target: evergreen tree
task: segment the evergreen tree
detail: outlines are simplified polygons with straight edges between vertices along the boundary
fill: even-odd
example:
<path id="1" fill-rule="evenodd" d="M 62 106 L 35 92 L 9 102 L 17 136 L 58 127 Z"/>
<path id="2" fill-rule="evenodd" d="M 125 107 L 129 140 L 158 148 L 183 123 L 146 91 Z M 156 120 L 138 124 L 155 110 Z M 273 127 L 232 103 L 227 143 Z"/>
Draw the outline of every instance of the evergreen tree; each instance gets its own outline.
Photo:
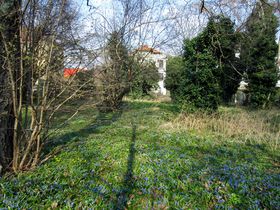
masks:
<path id="1" fill-rule="evenodd" d="M 100 111 L 104 111 L 104 112 L 116 110 L 120 105 L 125 94 L 129 93 L 130 87 L 130 81 L 129 77 L 131 74 L 130 62 L 131 63 L 128 53 L 128 51 L 124 43 L 123 37 L 120 32 L 114 31 L 110 36 L 107 46 L 107 62 L 104 66 L 103 77 L 101 83 L 102 83 L 99 98 L 100 103 L 98 107 Z"/>
<path id="2" fill-rule="evenodd" d="M 183 73 L 182 81 L 180 85 L 180 98 L 181 102 L 190 104 L 195 107 L 204 109 L 209 110 L 217 110 L 220 100 L 220 96 L 221 90 L 218 79 L 220 74 L 217 61 L 210 50 L 207 47 L 205 37 L 205 33 L 203 33 L 196 38 L 192 40 L 186 40 L 185 43 L 184 60 L 185 58 L 185 70 Z"/>
<path id="3" fill-rule="evenodd" d="M 179 56 L 175 56 L 177 57 L 171 57 L 167 60 L 166 71 L 165 86 L 170 92 L 171 99 L 175 102 L 179 100 L 180 98 L 180 84 L 182 76 L 185 66 L 183 57 Z"/>
<path id="4" fill-rule="evenodd" d="M 173 60 L 171 60 L 169 65 L 167 65 L 167 72 L 166 87 L 170 90 L 172 99 L 176 101 L 190 101 L 195 107 L 202 108 L 217 109 L 218 105 L 221 101 L 228 103 L 237 90 L 238 87 L 241 80 L 241 74 L 238 70 L 239 59 L 235 57 L 237 42 L 237 36 L 234 29 L 234 23 L 228 18 L 221 15 L 211 17 L 204 31 L 194 39 L 185 41 L 184 61 L 177 58 Z"/>
<path id="5" fill-rule="evenodd" d="M 158 86 L 158 82 L 160 78 L 160 76 L 158 72 L 158 68 L 156 67 L 155 62 L 149 60 L 145 61 L 140 61 L 143 59 L 137 60 L 139 59 L 134 59 L 133 66 L 133 71 L 131 85 L 131 93 L 130 91 L 131 96 L 136 97 L 141 97 L 147 95 L 149 95 L 149 93 L 153 88 L 157 88 Z"/>
<path id="6" fill-rule="evenodd" d="M 235 57 L 236 49 L 237 45 L 238 37 L 234 29 L 234 24 L 229 18 L 222 15 L 220 15 L 211 18 L 206 29 L 207 33 L 206 34 L 206 40 L 210 41 L 209 46 L 212 52 L 214 57 L 217 59 L 220 70 L 220 83 L 222 91 L 221 99 L 226 103 L 228 103 L 231 101 L 232 97 L 236 92 L 240 82 L 242 78 L 242 72 L 239 71 L 239 63 L 240 63 L 239 59 Z"/>
<path id="7" fill-rule="evenodd" d="M 243 42 L 241 48 L 241 57 L 243 64 L 246 68 L 247 76 L 248 74 L 249 83 L 248 88 L 250 96 L 250 102 L 253 107 L 260 107 L 264 108 L 268 106 L 273 100 L 276 91 L 277 73 L 277 69 L 275 59 L 277 52 L 276 34 L 278 25 L 277 17 L 273 14 L 273 8 L 269 6 L 266 1 L 259 1 L 256 5 L 254 9 L 247 22 L 246 29 L 244 35 Z"/>

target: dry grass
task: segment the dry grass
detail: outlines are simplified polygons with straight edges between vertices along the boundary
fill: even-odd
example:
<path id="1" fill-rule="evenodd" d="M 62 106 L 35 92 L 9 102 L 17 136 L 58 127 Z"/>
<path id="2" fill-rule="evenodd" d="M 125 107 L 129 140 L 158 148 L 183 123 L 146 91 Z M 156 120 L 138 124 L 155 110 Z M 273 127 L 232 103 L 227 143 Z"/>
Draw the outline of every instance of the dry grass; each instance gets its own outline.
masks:
<path id="1" fill-rule="evenodd" d="M 185 131 L 194 132 L 200 135 L 213 135 L 226 138 L 232 140 L 240 141 L 244 142 L 251 141 L 268 144 L 271 148 L 275 149 L 279 149 L 280 131 L 280 114 L 279 110 L 271 110 L 267 111 L 263 110 L 255 111 L 249 111 L 244 109 L 238 108 L 226 108 L 222 107 L 218 113 L 213 114 L 209 114 L 200 112 L 194 113 L 182 113 L 176 118 L 172 121 L 164 124 L 159 127 L 162 129 L 167 130 L 170 132 L 174 132 Z"/>

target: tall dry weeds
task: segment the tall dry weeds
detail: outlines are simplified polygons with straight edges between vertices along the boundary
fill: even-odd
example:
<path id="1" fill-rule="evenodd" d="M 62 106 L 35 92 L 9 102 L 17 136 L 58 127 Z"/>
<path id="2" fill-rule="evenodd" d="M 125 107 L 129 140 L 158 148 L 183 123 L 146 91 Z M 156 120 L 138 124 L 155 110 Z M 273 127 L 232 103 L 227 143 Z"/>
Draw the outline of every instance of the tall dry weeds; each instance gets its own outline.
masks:
<path id="1" fill-rule="evenodd" d="M 268 145 L 273 149 L 279 149 L 280 131 L 280 115 L 279 110 L 273 110 L 267 111 L 263 110 L 255 111 L 251 111 L 239 108 L 234 109 L 230 108 L 223 108 L 217 113 L 212 114 L 200 112 L 192 113 L 182 113 L 176 118 L 172 121 L 164 124 L 159 127 L 170 132 L 190 131 L 196 133 L 200 135 L 206 135 L 210 134 L 216 136 L 223 137 L 230 140 L 241 141 L 247 141 L 260 143 L 264 143 Z"/>

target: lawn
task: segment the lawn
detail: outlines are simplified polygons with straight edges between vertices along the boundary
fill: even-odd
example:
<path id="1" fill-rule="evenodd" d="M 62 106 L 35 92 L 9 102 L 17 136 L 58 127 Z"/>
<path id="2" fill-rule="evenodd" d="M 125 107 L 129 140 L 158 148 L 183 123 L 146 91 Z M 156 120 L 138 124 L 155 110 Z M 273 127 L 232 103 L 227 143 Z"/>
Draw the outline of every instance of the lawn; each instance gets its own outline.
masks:
<path id="1" fill-rule="evenodd" d="M 55 142 L 49 145 L 46 151 L 50 151 L 58 147 L 62 148 L 58 154 L 34 170 L 13 176 L 0 178 L 0 209 L 135 209 L 280 209 L 280 185 L 279 122 L 280 116 L 276 109 L 268 112 L 260 111 L 252 111 L 239 108 L 221 107 L 218 113 L 210 116 L 200 113 L 182 114 L 177 106 L 167 102 L 135 101 L 126 101 L 121 111 L 107 114 L 100 114 L 90 105 L 83 109 L 62 127 L 54 132 L 50 138 Z M 67 115 L 61 114 L 57 119 L 57 123 L 63 121 Z"/>

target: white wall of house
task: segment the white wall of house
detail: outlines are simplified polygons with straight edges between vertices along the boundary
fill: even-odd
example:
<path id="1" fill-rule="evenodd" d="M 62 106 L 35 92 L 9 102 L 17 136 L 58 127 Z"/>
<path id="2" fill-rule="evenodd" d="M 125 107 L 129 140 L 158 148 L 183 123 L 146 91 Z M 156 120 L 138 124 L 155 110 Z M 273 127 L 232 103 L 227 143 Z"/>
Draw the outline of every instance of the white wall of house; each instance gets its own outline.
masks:
<path id="1" fill-rule="evenodd" d="M 166 65 L 167 59 L 166 55 L 162 54 L 151 54 L 156 65 L 158 69 L 158 71 L 160 75 L 160 79 L 158 83 L 159 87 L 156 91 L 158 93 L 162 95 L 166 95 L 167 93 L 167 91 L 165 87 L 164 86 L 164 81 L 166 77 Z"/>
<path id="2" fill-rule="evenodd" d="M 279 79 L 276 85 L 276 87 L 279 87 L 280 89 L 280 81 Z"/>
<path id="3" fill-rule="evenodd" d="M 162 95 L 166 95 L 167 94 L 167 90 L 164 86 L 164 81 L 166 77 L 166 68 L 167 56 L 165 54 L 161 53 L 160 54 L 146 53 L 145 58 L 145 59 L 149 59 L 155 62 L 155 64 L 158 69 L 158 71 L 160 75 L 160 81 L 159 79 L 158 84 L 159 88 L 154 91 L 154 92 Z"/>

